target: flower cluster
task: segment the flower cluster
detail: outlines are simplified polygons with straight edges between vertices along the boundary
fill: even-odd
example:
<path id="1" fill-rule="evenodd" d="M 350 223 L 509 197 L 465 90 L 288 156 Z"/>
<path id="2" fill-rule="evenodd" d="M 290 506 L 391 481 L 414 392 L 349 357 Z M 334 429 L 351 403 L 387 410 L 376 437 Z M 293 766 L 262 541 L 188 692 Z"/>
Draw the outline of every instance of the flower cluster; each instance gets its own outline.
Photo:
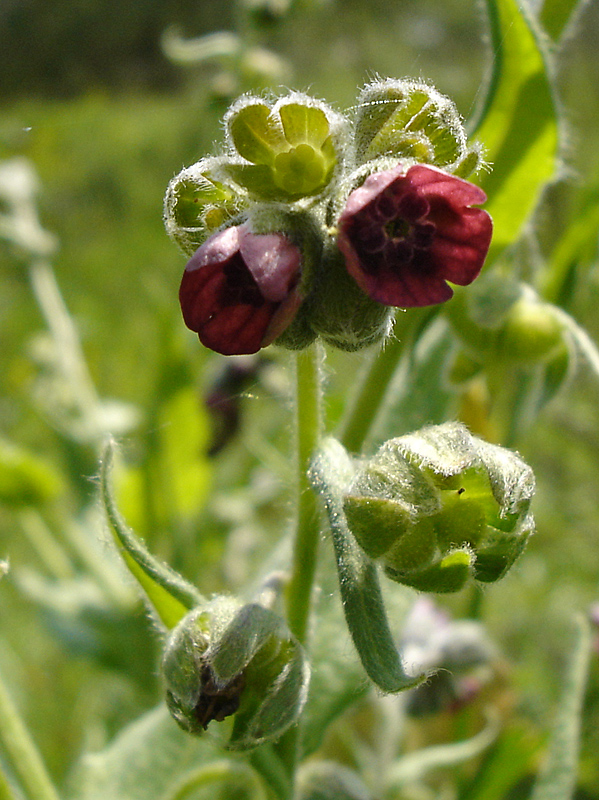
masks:
<path id="1" fill-rule="evenodd" d="M 228 151 L 222 156 L 204 159 L 183 171 L 170 183 L 165 203 L 166 230 L 190 257 L 179 292 L 184 321 L 206 346 L 225 355 L 254 353 L 274 341 L 291 348 L 302 348 L 318 336 L 343 349 L 358 349 L 382 338 L 388 333 L 391 307 L 416 307 L 441 303 L 453 296 L 450 284 L 469 285 L 480 273 L 491 241 L 492 223 L 488 213 L 477 207 L 486 200 L 483 190 L 463 179 L 481 164 L 479 147 L 468 147 L 463 126 L 453 103 L 423 83 L 390 80 L 374 82 L 362 91 L 353 121 L 306 95 L 292 93 L 269 106 L 263 99 L 247 96 L 234 103 L 225 117 Z"/>

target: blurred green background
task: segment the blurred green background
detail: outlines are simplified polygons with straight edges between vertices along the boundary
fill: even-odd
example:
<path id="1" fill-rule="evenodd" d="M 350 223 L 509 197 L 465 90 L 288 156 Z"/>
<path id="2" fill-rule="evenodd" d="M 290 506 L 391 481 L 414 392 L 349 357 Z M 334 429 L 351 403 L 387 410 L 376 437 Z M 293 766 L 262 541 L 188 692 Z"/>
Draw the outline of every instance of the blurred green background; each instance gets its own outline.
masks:
<path id="1" fill-rule="evenodd" d="M 79 332 L 90 372 L 99 394 L 134 406 L 143 421 L 125 437 L 125 448 L 135 464 L 162 437 L 164 406 L 182 390 L 204 391 L 221 367 L 221 357 L 206 353 L 181 323 L 176 294 L 184 259 L 164 233 L 161 216 L 164 191 L 173 174 L 219 146 L 221 114 L 236 93 L 284 84 L 322 97 L 341 109 L 351 107 L 357 88 L 375 75 L 423 78 L 454 99 L 466 119 L 476 107 L 490 56 L 484 45 L 484 12 L 471 0 L 303 0 L 288 7 L 284 0 L 99 1 L 4 0 L 0 8 L 0 160 L 23 156 L 31 161 L 40 177 L 39 212 L 43 226 L 57 236 L 60 245 L 53 260 L 57 281 Z M 60 615 L 50 613 L 39 578 L 55 578 L 23 530 L 23 509 L 0 504 L 0 558 L 10 558 L 11 576 L 0 585 L 0 666 L 53 774 L 62 782 L 78 753 L 99 746 L 159 697 L 155 649 L 142 608 L 119 615 L 88 598 L 95 620 L 91 627 L 81 621 L 86 588 L 79 584 L 59 599 L 74 625 L 57 625 Z M 597 381 L 584 368 L 517 446 L 539 476 L 538 531 L 521 562 L 503 582 L 485 591 L 484 617 L 513 667 L 518 701 L 529 718 L 546 730 L 558 690 L 573 615 L 599 599 L 599 442 Z M 208 592 L 241 585 L 260 561 L 289 512 L 284 482 L 290 427 L 286 354 L 269 351 L 270 364 L 246 387 L 240 443 L 209 462 L 206 456 L 209 422 L 198 401 L 199 428 L 194 434 L 202 480 L 195 512 L 173 524 L 158 498 L 146 518 L 131 503 L 131 513 L 157 551 Z M 44 372 L 44 320 L 34 299 L 24 254 L 0 242 L 0 437 L 36 453 L 65 478 L 68 487 L 45 518 L 59 531 L 69 513 L 80 519 L 81 509 L 95 504 L 97 450 L 64 434 L 39 395 L 39 374 Z M 588 2 L 556 54 L 555 72 L 564 113 L 564 167 L 535 219 L 537 258 L 547 255 L 597 188 L 599 141 L 599 7 Z M 227 29 L 241 36 L 243 54 L 186 66 L 169 61 L 161 44 L 167 28 L 189 38 Z M 597 339 L 599 284 L 593 252 L 582 292 L 574 286 L 568 309 Z M 599 797 L 599 775 L 592 755 L 599 746 L 599 691 L 596 674 L 590 696 L 582 780 Z M 359 355 L 330 354 L 329 417 L 337 420 Z M 79 555 L 76 578 L 88 574 Z M 453 604 L 458 613 L 465 611 L 463 598 Z M 173 542 L 171 523 L 178 527 L 178 540 Z"/>

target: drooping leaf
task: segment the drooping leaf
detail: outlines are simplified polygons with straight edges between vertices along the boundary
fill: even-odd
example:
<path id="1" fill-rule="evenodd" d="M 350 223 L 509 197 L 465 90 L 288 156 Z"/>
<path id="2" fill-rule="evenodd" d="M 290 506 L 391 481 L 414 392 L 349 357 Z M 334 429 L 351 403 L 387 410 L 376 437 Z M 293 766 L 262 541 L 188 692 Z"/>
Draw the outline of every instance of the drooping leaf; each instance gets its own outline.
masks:
<path id="1" fill-rule="evenodd" d="M 128 568 L 139 584 L 151 609 L 162 624 L 167 628 L 173 628 L 189 610 L 203 603 L 204 599 L 198 591 L 177 573 L 151 555 L 141 540 L 127 527 L 116 506 L 110 486 L 109 479 L 113 456 L 114 445 L 110 440 L 105 448 L 102 460 L 100 477 L 102 498 L 113 537 Z"/>
<path id="2" fill-rule="evenodd" d="M 348 528 L 343 511 L 342 492 L 352 474 L 353 466 L 347 453 L 340 443 L 333 439 L 327 439 L 313 462 L 310 476 L 313 486 L 322 495 L 329 518 L 335 552 L 341 595 L 346 621 L 355 646 L 365 671 L 374 683 L 384 692 L 393 693 L 406 689 L 418 684 L 423 678 L 408 675 L 404 670 L 398 650 L 391 633 L 380 588 L 376 566 L 360 548 Z"/>
<path id="3" fill-rule="evenodd" d="M 494 232 L 488 263 L 514 240 L 535 209 L 545 185 L 554 176 L 557 165 L 559 143 L 558 126 L 547 55 L 544 51 L 539 33 L 526 8 L 513 0 L 487 0 L 493 63 L 485 100 L 472 132 L 484 145 L 486 159 L 492 164 L 492 171 L 481 178 L 481 185 L 489 198 L 485 207 L 494 219 Z"/>

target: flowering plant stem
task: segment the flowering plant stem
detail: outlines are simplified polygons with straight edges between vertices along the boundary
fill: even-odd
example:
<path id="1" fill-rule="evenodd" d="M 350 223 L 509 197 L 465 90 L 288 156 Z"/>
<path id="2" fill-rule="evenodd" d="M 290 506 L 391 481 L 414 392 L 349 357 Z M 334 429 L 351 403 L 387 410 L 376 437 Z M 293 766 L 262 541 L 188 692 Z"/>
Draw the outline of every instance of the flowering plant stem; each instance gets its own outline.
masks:
<path id="1" fill-rule="evenodd" d="M 296 536 L 293 549 L 292 570 L 287 592 L 287 615 L 289 627 L 300 643 L 305 644 L 311 607 L 311 597 L 315 573 L 320 526 L 317 499 L 311 488 L 307 475 L 311 460 L 319 444 L 321 432 L 321 350 L 318 344 L 297 353 L 296 370 L 297 470 L 297 505 Z"/>
<path id="2" fill-rule="evenodd" d="M 21 784 L 23 795 L 27 800 L 59 800 L 58 794 L 49 777 L 36 745 L 31 738 L 17 711 L 0 676 L 0 742 L 7 755 L 8 761 Z M 0 782 L 0 796 L 12 797 L 1 792 L 7 787 Z"/>
<path id="3" fill-rule="evenodd" d="M 321 401 L 322 393 L 321 378 L 322 346 L 316 343 L 296 355 L 296 407 L 297 507 L 295 540 L 293 546 L 291 574 L 286 597 L 288 627 L 302 645 L 306 645 L 312 602 L 312 594 L 316 567 L 320 529 L 320 516 L 317 498 L 310 485 L 307 475 L 311 460 L 319 445 L 321 434 Z M 297 759 L 297 747 L 299 739 L 299 724 L 287 732 L 278 743 L 277 748 L 290 776 L 294 775 Z"/>

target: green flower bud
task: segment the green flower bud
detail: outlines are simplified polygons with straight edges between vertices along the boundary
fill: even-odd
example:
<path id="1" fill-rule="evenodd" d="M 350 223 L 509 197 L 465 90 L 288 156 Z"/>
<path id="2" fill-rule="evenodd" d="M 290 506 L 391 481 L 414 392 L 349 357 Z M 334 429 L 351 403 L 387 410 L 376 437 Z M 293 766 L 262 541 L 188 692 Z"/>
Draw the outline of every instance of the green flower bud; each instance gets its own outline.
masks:
<path id="1" fill-rule="evenodd" d="M 323 103 L 300 93 L 293 93 L 277 101 L 272 107 L 260 98 L 245 96 L 232 105 L 225 118 L 226 128 L 233 152 L 242 158 L 228 160 L 226 172 L 253 195 L 261 199 L 291 201 L 318 194 L 330 183 L 340 162 L 346 135 L 346 120 Z"/>
<path id="2" fill-rule="evenodd" d="M 166 686 L 166 702 L 175 720 L 186 731 L 199 736 L 212 721 L 220 721 L 235 715 L 228 746 L 237 749 L 247 749 L 277 738 L 296 721 L 305 702 L 309 678 L 309 670 L 302 648 L 289 632 L 283 619 L 272 611 L 257 604 L 241 605 L 231 598 L 218 597 L 209 603 L 190 612 L 171 633 L 165 649 L 162 665 Z"/>
<path id="3" fill-rule="evenodd" d="M 465 177 L 479 167 L 481 162 L 479 148 L 468 149 L 465 131 L 460 116 L 454 103 L 425 83 L 406 80 L 386 79 L 371 83 L 363 88 L 358 98 L 355 120 L 355 158 L 357 165 L 384 156 L 413 160 L 417 164 L 432 164 L 451 172 L 461 166 L 460 176 Z"/>
<path id="4" fill-rule="evenodd" d="M 522 551 L 534 525 L 529 509 L 534 487 L 533 472 L 516 454 L 473 437 L 462 424 L 446 423 L 389 441 L 356 472 L 344 495 L 344 509 L 348 525 L 360 545 L 370 557 L 380 561 L 391 579 L 423 591 L 450 592 L 460 589 L 470 575 L 479 581 L 495 581 L 508 570 Z"/>
<path id="5" fill-rule="evenodd" d="M 523 292 L 519 300 L 512 305 L 499 332 L 498 341 L 498 350 L 504 359 L 526 364 L 533 364 L 551 360 L 564 341 L 564 326 L 554 306 L 541 301 L 533 292 Z"/>
<path id="6" fill-rule="evenodd" d="M 164 209 L 165 227 L 169 235 L 187 255 L 192 255 L 201 244 L 213 233 L 239 213 L 245 204 L 245 196 L 223 176 L 221 158 L 206 158 L 181 171 L 169 184 L 165 198 Z"/>
<path id="7" fill-rule="evenodd" d="M 448 317 L 464 346 L 479 363 L 496 363 L 499 359 L 502 363 L 525 366 L 549 363 L 561 351 L 567 348 L 567 339 L 563 315 L 556 307 L 541 300 L 532 287 L 526 284 L 508 280 L 497 272 L 483 277 L 468 293 L 458 292 L 447 306 Z"/>

